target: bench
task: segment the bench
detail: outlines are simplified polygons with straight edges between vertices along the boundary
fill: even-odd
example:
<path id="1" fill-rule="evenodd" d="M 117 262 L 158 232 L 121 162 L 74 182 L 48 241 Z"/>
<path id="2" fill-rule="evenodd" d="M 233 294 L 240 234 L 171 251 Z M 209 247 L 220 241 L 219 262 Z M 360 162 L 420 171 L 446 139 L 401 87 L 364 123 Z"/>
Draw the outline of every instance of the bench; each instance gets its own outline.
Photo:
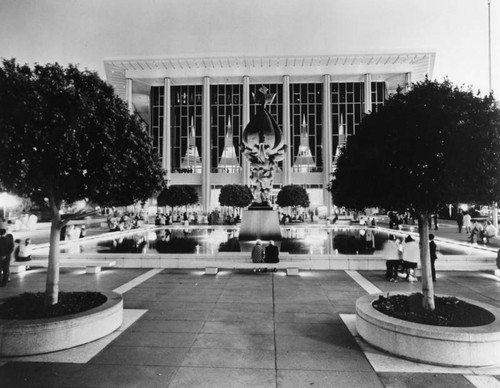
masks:
<path id="1" fill-rule="evenodd" d="M 249 261 L 247 262 L 220 262 L 208 263 L 205 266 L 205 275 L 217 275 L 219 268 L 232 269 L 246 269 L 250 270 L 257 269 L 263 269 L 267 268 L 268 270 L 279 269 L 285 269 L 288 276 L 294 276 L 299 275 L 299 268 L 296 264 L 292 263 L 283 262 L 275 263 L 254 263 Z"/>
<path id="2" fill-rule="evenodd" d="M 59 265 L 60 268 L 77 268 L 86 267 L 86 273 L 97 273 L 101 272 L 101 267 L 112 267 L 116 265 L 116 260 L 86 260 L 69 259 L 65 260 L 60 260 Z M 10 269 L 11 273 L 21 273 L 26 271 L 26 267 L 48 267 L 48 260 L 33 260 L 25 262 L 12 262 L 10 265 Z"/>

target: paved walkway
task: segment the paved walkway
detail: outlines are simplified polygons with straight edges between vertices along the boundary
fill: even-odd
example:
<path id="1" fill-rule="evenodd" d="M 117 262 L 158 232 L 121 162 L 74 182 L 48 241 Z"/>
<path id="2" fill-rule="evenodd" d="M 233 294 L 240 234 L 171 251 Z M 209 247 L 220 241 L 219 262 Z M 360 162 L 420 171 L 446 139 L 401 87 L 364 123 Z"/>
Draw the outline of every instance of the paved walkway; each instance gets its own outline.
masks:
<path id="1" fill-rule="evenodd" d="M 420 291 L 421 283 L 390 283 L 385 280 L 381 271 L 303 271 L 299 277 L 288 277 L 283 273 L 257 273 L 242 271 L 224 271 L 215 276 L 205 276 L 202 271 L 125 269 L 108 269 L 99 274 L 86 274 L 83 269 L 62 269 L 60 283 L 61 290 L 114 290 L 123 294 L 125 303 L 124 322 L 120 330 L 101 340 L 69 350 L 43 355 L 19 358 L 0 358 L 0 387 L 280 387 L 500 387 L 500 368 L 445 368 L 405 361 L 377 351 L 358 337 L 354 327 L 356 299 L 368 293 L 394 291 Z M 500 279 L 484 272 L 441 272 L 435 285 L 435 293 L 470 298 L 500 307 Z M 1 289 L 0 299 L 27 291 L 45 291 L 45 269 L 36 269 L 20 275 L 14 274 L 8 287 Z M 466 233 L 459 234 L 454 222 L 441 221 L 437 231 L 431 231 L 438 237 L 466 243 Z M 42 232 L 35 238 L 39 244 L 46 238 Z"/>
<path id="2" fill-rule="evenodd" d="M 288 277 L 283 273 L 255 273 L 248 271 L 224 271 L 215 276 L 208 276 L 199 271 L 176 270 L 108 269 L 99 274 L 87 274 L 82 270 L 66 269 L 61 272 L 61 290 L 116 290 L 123 293 L 125 304 L 125 321 L 120 331 L 96 342 L 65 351 L 30 357 L 0 359 L 0 387 L 296 387 L 500 387 L 500 368 L 445 368 L 405 361 L 374 350 L 357 336 L 354 328 L 355 300 L 370 291 L 419 291 L 420 283 L 386 282 L 381 271 L 303 271 L 300 277 Z M 468 297 L 500 307 L 500 280 L 490 274 L 478 272 L 447 272 L 438 274 L 436 293 Z M 8 287 L 1 289 L 1 298 L 27 291 L 44 291 L 46 270 L 36 269 L 19 276 L 14 275 Z"/>

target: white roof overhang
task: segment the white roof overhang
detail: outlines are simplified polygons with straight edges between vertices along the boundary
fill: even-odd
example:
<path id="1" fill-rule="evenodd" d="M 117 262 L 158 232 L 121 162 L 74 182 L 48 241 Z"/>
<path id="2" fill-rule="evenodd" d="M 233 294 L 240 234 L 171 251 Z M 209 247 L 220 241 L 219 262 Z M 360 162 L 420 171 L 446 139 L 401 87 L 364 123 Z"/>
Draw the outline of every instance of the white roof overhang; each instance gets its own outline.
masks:
<path id="1" fill-rule="evenodd" d="M 250 76 L 250 83 L 261 83 L 282 82 L 283 75 L 290 75 L 290 82 L 322 82 L 322 76 L 328 74 L 332 82 L 363 82 L 365 74 L 371 74 L 372 81 L 386 81 L 390 93 L 394 91 L 398 85 L 404 85 L 406 73 L 411 73 L 411 82 L 421 81 L 427 76 L 432 79 L 435 56 L 433 52 L 413 52 L 408 53 L 324 55 L 311 56 L 233 57 L 187 57 L 183 58 L 163 56 L 146 58 L 110 58 L 104 60 L 107 81 L 114 87 L 117 94 L 124 99 L 126 79 L 132 79 L 132 95 L 149 95 L 150 87 L 163 85 L 165 78 L 170 78 L 173 85 L 178 84 L 201 84 L 204 77 L 210 77 L 212 84 L 229 83 L 243 83 L 243 76 Z M 145 109 L 144 100 L 139 98 L 136 108 L 139 112 Z"/>

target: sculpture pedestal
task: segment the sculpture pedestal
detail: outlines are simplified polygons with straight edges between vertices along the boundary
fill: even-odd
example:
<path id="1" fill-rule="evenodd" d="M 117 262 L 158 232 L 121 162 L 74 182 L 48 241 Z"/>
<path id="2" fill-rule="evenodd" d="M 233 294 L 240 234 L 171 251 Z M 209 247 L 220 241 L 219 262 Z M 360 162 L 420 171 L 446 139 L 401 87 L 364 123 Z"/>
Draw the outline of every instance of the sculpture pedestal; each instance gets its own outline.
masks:
<path id="1" fill-rule="evenodd" d="M 243 210 L 242 215 L 242 220 L 239 235 L 239 241 L 247 241 L 259 239 L 264 241 L 275 240 L 281 240 L 281 236 L 278 211 L 269 208 L 267 209 L 253 209 Z"/>

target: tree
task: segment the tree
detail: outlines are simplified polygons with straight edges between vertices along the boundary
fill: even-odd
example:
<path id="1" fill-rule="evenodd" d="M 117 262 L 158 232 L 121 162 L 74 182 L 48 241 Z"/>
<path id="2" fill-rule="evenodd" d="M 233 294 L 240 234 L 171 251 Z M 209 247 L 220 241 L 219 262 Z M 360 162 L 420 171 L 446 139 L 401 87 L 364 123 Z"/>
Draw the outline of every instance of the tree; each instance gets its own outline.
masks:
<path id="1" fill-rule="evenodd" d="M 336 172 L 329 188 L 336 205 L 359 209 L 375 206 L 395 210 L 414 209 L 418 220 L 423 281 L 424 309 L 434 310 L 434 293 L 431 279 L 428 236 L 428 218 L 431 212 L 448 203 L 471 202 L 489 203 L 497 200 L 500 193 L 500 110 L 492 95 L 481 97 L 468 90 L 456 87 L 448 80 L 441 82 L 426 80 L 414 85 L 408 93 L 404 94 L 400 90 L 394 95 L 376 112 L 365 117 L 354 136 L 350 137 L 339 158 Z"/>
<path id="2" fill-rule="evenodd" d="M 199 197 L 198 192 L 197 192 L 195 187 L 194 186 L 186 185 L 184 187 L 185 190 L 187 195 L 187 199 L 185 205 L 193 205 L 199 202 Z"/>
<path id="3" fill-rule="evenodd" d="M 307 207 L 311 204 L 306 189 L 301 186 L 297 185 L 288 185 L 282 187 L 277 197 L 277 204 L 281 207 L 287 207 L 289 206 L 293 207 L 298 206 Z"/>
<path id="4" fill-rule="evenodd" d="M 136 116 L 131 116 L 124 102 L 115 95 L 112 88 L 99 78 L 95 72 L 83 71 L 72 65 L 65 68 L 57 64 L 37 65 L 32 68 L 27 65 L 19 65 L 13 60 L 3 60 L 0 70 L 0 153 L 1 182 L 11 192 L 47 206 L 51 215 L 50 245 L 46 289 L 46 304 L 54 304 L 58 302 L 59 280 L 59 243 L 60 229 L 72 219 L 80 218 L 89 213 L 89 209 L 81 209 L 77 213 L 60 216 L 62 203 L 71 203 L 84 199 L 104 205 L 128 205 L 148 198 L 163 186 L 163 172 L 157 157 L 152 148 L 152 142 Z"/>
<path id="5" fill-rule="evenodd" d="M 242 208 L 248 206 L 252 203 L 253 199 L 253 195 L 251 190 L 248 186 L 244 185 L 230 184 L 222 187 L 219 196 L 219 201 L 220 205 L 225 206 L 236 208 Z"/>
<path id="6" fill-rule="evenodd" d="M 190 205 L 198 203 L 199 199 L 198 194 L 196 190 L 193 186 L 185 185 L 172 185 L 163 190 L 159 195 L 157 199 L 157 205 L 162 207 L 163 206 L 169 206 L 173 208 L 179 206 L 183 206 Z"/>

